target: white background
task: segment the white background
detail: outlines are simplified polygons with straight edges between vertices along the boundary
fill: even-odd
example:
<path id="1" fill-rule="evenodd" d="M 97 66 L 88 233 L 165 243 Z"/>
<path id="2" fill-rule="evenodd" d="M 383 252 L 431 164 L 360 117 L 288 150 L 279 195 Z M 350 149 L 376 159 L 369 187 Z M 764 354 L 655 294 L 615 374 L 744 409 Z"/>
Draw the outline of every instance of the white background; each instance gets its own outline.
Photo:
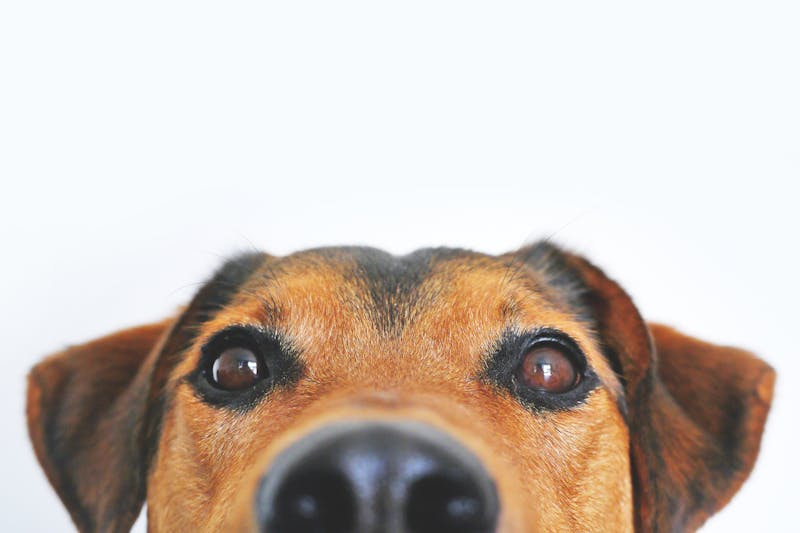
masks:
<path id="1" fill-rule="evenodd" d="M 255 246 L 278 254 L 320 244 L 371 244 L 398 253 L 439 243 L 498 253 L 546 235 L 589 255 L 627 288 L 647 317 L 667 322 L 707 339 L 752 348 L 779 369 L 778 390 L 757 469 L 733 502 L 704 528 L 709 532 L 796 530 L 798 462 L 798 272 L 798 179 L 800 172 L 800 8 L 796 2 L 561 2 L 536 5 L 531 2 L 293 2 L 267 8 L 264 2 L 114 2 L 7 0 L 0 5 L 0 273 L 3 375 L 0 504 L 4 531 L 70 531 L 68 518 L 35 462 L 23 425 L 24 374 L 40 357 L 63 346 L 166 315 L 183 303 L 226 254 Z"/>

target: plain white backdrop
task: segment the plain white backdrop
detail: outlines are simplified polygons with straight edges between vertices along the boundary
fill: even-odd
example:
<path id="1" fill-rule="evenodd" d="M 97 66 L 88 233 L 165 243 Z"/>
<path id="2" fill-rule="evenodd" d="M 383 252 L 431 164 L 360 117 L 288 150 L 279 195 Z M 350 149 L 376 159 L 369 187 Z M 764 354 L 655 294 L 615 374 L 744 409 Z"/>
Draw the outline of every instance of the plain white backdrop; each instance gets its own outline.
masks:
<path id="1" fill-rule="evenodd" d="M 24 375 L 39 358 L 66 345 L 167 315 L 185 301 L 226 254 L 255 246 L 277 254 L 325 244 L 370 244 L 399 254 L 427 245 L 462 246 L 495 253 L 548 236 L 590 256 L 628 289 L 647 318 L 667 322 L 706 339 L 751 348 L 777 368 L 780 379 L 760 458 L 751 479 L 726 509 L 709 522 L 704 532 L 795 531 L 798 469 L 798 321 L 800 130 L 800 8 L 796 2 L 563 2 L 546 4 L 493 2 L 172 2 L 7 1 L 0 4 L 0 273 L 3 375 L 0 504 L 4 531 L 71 531 L 70 522 L 35 461 L 24 428 Z"/>

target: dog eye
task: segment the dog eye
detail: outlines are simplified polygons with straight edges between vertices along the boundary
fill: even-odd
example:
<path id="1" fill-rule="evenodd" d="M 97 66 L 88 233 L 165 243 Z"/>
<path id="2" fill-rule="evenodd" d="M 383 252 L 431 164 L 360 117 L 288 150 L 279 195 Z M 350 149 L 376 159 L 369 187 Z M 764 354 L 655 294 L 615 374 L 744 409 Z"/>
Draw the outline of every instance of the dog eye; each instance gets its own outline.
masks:
<path id="1" fill-rule="evenodd" d="M 244 412 L 254 407 L 265 396 L 276 388 L 284 388 L 297 383 L 303 372 L 297 353 L 288 340 L 278 332 L 264 327 L 245 325 L 232 325 L 215 333 L 199 347 L 200 357 L 197 366 L 183 378 L 194 390 L 199 399 L 214 407 L 229 409 L 238 412 Z"/>
<path id="2" fill-rule="evenodd" d="M 518 382 L 527 388 L 555 394 L 568 392 L 577 386 L 580 381 L 580 374 L 567 351 L 567 348 L 562 346 L 556 341 L 540 341 L 533 345 L 523 356 L 516 373 Z"/>
<path id="3" fill-rule="evenodd" d="M 268 372 L 265 363 L 251 350 L 244 347 L 231 347 L 222 351 L 214 360 L 211 367 L 210 380 L 214 386 L 227 390 L 242 390 L 250 387 L 260 380 L 268 376 Z"/>

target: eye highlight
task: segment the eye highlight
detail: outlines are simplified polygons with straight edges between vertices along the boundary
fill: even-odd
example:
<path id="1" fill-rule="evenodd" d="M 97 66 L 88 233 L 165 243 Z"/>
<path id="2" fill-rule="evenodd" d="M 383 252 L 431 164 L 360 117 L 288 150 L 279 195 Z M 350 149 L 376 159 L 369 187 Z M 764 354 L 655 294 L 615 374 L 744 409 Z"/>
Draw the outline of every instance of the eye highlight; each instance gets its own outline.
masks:
<path id="1" fill-rule="evenodd" d="M 520 384 L 531 389 L 557 394 L 565 393 L 577 386 L 580 381 L 580 375 L 569 355 L 565 354 L 565 349 L 556 342 L 546 340 L 536 342 L 530 349 L 525 352 L 516 371 L 516 376 Z"/>
<path id="2" fill-rule="evenodd" d="M 533 412 L 570 410 L 580 405 L 600 383 L 598 378 L 578 343 L 565 333 L 552 328 L 540 328 L 526 331 L 510 329 L 503 334 L 487 361 L 484 379 L 507 390 L 524 406 Z"/>
<path id="3" fill-rule="evenodd" d="M 225 390 L 241 390 L 253 386 L 258 380 L 269 377 L 269 371 L 264 361 L 251 350 L 244 347 L 233 347 L 223 350 L 214 360 L 211 367 L 210 378 L 211 384 Z"/>

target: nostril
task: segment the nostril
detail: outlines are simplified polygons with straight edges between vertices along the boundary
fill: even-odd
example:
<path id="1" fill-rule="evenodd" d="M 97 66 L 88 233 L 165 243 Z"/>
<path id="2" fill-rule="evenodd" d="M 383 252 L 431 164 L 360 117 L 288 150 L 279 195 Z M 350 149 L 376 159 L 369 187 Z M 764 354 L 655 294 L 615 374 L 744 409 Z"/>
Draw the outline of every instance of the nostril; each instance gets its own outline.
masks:
<path id="1" fill-rule="evenodd" d="M 312 533 L 346 533 L 354 530 L 356 519 L 356 507 L 355 498 L 348 482 L 340 473 L 332 470 L 309 470 L 293 476 L 279 489 L 272 512 L 273 518 L 267 529 L 271 533 L 307 532 Z"/>
<path id="2" fill-rule="evenodd" d="M 271 466 L 261 478 L 254 502 L 256 518 L 264 533 L 370 533 L 402 531 L 408 533 L 489 533 L 495 530 L 501 504 L 494 483 L 479 459 L 452 437 L 432 427 L 416 422 L 365 422 L 333 423 L 303 437 L 274 458 Z"/>
<path id="3" fill-rule="evenodd" d="M 493 530 L 496 517 L 495 504 L 468 478 L 464 478 L 455 473 L 451 474 L 438 472 L 424 477 L 416 481 L 410 488 L 407 498 L 405 514 L 407 528 L 413 533 L 485 533 Z"/>

